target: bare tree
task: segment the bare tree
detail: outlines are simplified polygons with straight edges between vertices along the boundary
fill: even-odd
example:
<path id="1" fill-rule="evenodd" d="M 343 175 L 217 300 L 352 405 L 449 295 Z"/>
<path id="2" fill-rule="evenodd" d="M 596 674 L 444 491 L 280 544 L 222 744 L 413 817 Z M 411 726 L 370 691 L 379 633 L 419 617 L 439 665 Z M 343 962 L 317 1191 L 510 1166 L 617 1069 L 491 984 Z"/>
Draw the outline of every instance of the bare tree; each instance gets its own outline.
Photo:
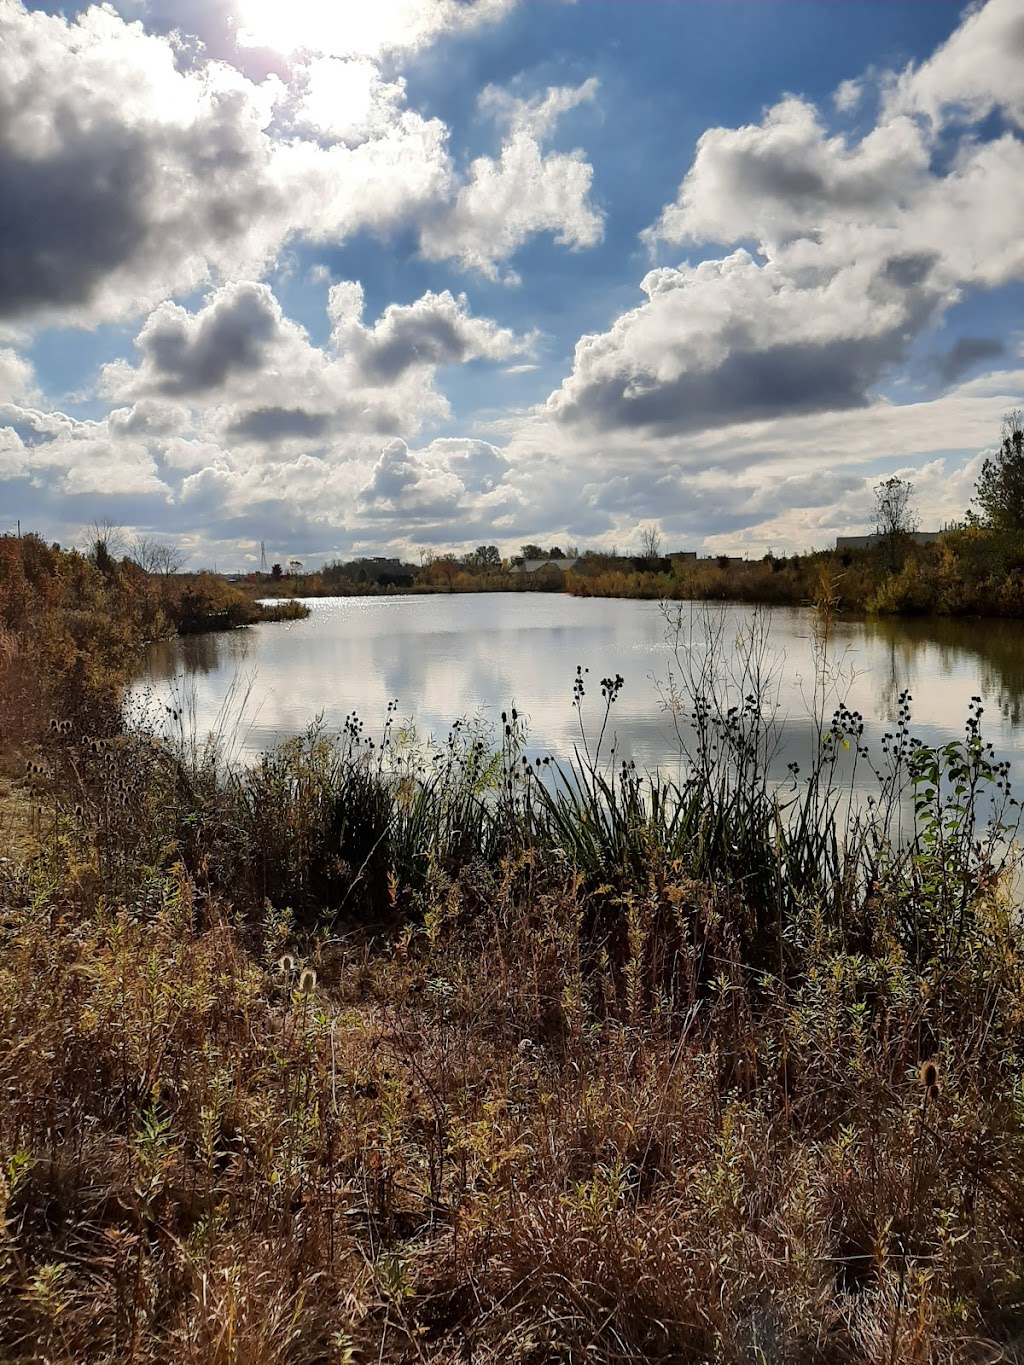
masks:
<path id="1" fill-rule="evenodd" d="M 96 518 L 90 524 L 87 531 L 89 548 L 88 552 L 100 569 L 106 573 L 125 553 L 125 535 L 123 527 L 109 518 Z"/>
<path id="2" fill-rule="evenodd" d="M 918 528 L 919 520 L 912 504 L 914 489 L 912 482 L 894 475 L 875 486 L 875 532 L 885 549 L 890 565 L 895 568 L 903 542 Z"/>
<path id="3" fill-rule="evenodd" d="M 179 546 L 144 534 L 137 534 L 130 544 L 129 557 L 145 572 L 154 575 L 158 574 L 166 576 L 180 572 L 185 562 L 186 556 Z"/>
<path id="4" fill-rule="evenodd" d="M 659 526 L 655 523 L 649 523 L 641 528 L 641 549 L 642 557 L 650 561 L 658 560 L 661 556 L 662 537 Z"/>

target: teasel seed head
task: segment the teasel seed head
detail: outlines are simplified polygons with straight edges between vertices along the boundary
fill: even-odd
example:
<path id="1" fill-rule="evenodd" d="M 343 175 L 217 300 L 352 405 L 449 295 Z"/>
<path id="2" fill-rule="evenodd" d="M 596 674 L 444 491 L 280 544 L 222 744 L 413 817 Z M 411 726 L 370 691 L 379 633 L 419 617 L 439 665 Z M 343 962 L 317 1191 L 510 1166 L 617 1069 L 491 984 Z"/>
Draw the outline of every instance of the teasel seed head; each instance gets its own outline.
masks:
<path id="1" fill-rule="evenodd" d="M 919 1079 L 922 1086 L 932 1099 L 932 1091 L 938 1094 L 939 1074 L 938 1066 L 934 1060 L 928 1060 L 921 1064 Z"/>

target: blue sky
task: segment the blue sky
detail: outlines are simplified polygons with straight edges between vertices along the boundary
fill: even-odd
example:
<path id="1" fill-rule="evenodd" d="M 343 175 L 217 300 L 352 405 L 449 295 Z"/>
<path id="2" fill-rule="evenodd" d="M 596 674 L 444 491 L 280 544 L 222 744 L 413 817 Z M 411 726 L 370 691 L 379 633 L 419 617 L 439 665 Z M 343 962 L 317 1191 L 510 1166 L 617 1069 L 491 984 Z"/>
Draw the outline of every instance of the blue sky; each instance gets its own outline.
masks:
<path id="1" fill-rule="evenodd" d="M 873 485 L 895 470 L 913 481 L 923 526 L 963 516 L 983 457 L 1024 392 L 1024 20 L 1017 0 L 972 6 L 929 0 L 387 0 L 351 7 L 304 0 L 124 0 L 105 6 L 0 4 L 0 488 L 0 521 L 80 544 L 95 520 L 175 541 L 195 564 L 252 565 L 261 551 L 314 563 L 358 553 L 420 554 L 493 542 L 512 553 L 523 541 L 628 549 L 655 523 L 668 547 L 737 553 L 806 549 L 870 526 Z"/>

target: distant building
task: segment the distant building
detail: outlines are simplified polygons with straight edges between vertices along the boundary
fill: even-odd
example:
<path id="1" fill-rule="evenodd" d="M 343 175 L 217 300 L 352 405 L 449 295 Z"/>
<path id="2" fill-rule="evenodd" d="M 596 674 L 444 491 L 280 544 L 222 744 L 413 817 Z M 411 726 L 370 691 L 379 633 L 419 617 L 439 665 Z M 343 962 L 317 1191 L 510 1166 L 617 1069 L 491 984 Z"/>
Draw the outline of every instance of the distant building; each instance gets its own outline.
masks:
<path id="1" fill-rule="evenodd" d="M 357 581 L 373 583 L 381 587 L 393 586 L 406 587 L 411 586 L 414 578 L 415 566 L 405 564 L 398 558 L 384 556 L 362 557 L 350 562 L 345 568 L 346 576 Z"/>
<path id="2" fill-rule="evenodd" d="M 847 536 L 837 536 L 836 545 L 836 551 L 870 548 L 882 543 L 887 537 L 875 532 L 870 534 Z M 945 532 L 941 531 L 918 531 L 907 534 L 907 538 L 918 544 L 927 544 L 936 540 Z"/>
<path id="3" fill-rule="evenodd" d="M 553 559 L 529 559 L 513 565 L 510 570 L 511 574 L 535 573 L 546 568 L 554 568 L 561 572 L 570 571 L 579 561 L 575 558 L 555 558 Z"/>

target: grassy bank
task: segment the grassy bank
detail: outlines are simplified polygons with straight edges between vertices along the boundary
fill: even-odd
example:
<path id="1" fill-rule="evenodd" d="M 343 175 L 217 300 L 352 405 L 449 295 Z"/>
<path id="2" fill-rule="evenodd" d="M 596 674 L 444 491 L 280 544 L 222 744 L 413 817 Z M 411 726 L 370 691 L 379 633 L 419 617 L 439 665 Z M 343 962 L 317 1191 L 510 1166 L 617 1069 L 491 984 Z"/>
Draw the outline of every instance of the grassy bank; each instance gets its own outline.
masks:
<path id="1" fill-rule="evenodd" d="M 842 708 L 821 717 L 817 761 L 780 793 L 766 775 L 776 733 L 764 695 L 763 638 L 755 627 L 730 674 L 713 631 L 702 656 L 685 649 L 668 695 L 690 752 L 680 784 L 651 780 L 603 752 L 622 681 L 576 675 L 581 759 L 560 773 L 524 761 L 521 719 L 509 710 L 496 737 L 460 723 L 433 748 L 400 731 L 391 712 L 373 735 L 353 716 L 338 737 L 316 730 L 241 770 L 165 712 L 160 733 L 97 729 L 72 715 L 43 730 L 32 762 L 30 823 L 24 855 L 0 864 L 0 1149 L 3 1199 L 0 1355 L 11 1362 L 190 1361 L 223 1365 L 382 1361 L 643 1362 L 918 1362 L 1017 1360 L 1024 1326 L 1024 983 L 1020 921 L 1004 873 L 1013 800 L 973 707 L 961 741 L 934 750 L 913 741 L 909 699 L 879 754 L 864 751 L 861 717 Z M 849 763 L 873 780 L 874 804 L 848 807 Z"/>
<path id="2" fill-rule="evenodd" d="M 815 552 L 793 556 L 772 556 L 747 562 L 678 559 L 660 566 L 624 566 L 601 556 L 580 563 L 565 581 L 568 592 L 583 596 L 614 596 L 666 600 L 739 601 L 753 604 L 803 606 L 829 598 L 843 611 L 861 614 L 1006 617 L 1016 619 L 1024 616 L 1024 533 L 973 527 L 947 532 L 935 542 L 919 545 L 908 539 L 866 549 Z"/>
<path id="3" fill-rule="evenodd" d="M 287 602 L 264 607 L 237 588 L 212 574 L 166 576 L 147 573 L 129 559 L 92 558 L 43 543 L 37 536 L 0 537 L 0 772 L 19 768 L 54 727 L 72 726 L 95 735 L 115 733 L 120 727 L 120 692 L 147 642 L 172 634 L 234 628 L 267 620 L 295 619 L 309 614 L 301 603 Z"/>

